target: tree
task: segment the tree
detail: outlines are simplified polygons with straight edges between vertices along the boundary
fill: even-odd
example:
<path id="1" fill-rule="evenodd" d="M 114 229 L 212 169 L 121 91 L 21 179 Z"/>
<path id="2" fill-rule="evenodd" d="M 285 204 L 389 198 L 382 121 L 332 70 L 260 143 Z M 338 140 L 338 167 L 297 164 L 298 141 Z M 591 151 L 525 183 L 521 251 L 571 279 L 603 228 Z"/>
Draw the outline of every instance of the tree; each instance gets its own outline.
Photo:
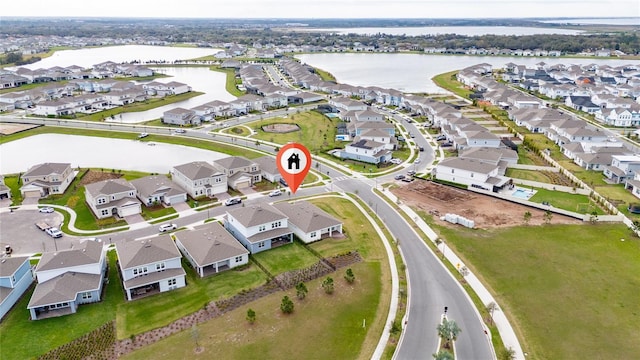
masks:
<path id="1" fill-rule="evenodd" d="M 256 321 L 256 315 L 255 311 L 250 308 L 247 310 L 247 314 L 246 318 L 249 323 L 252 324 Z"/>
<path id="2" fill-rule="evenodd" d="M 498 310 L 498 307 L 496 303 L 494 302 L 490 302 L 490 303 L 486 305 L 486 310 L 489 312 L 490 316 L 490 324 L 493 324 L 493 315 L 496 310 Z"/>
<path id="3" fill-rule="evenodd" d="M 598 216 L 597 211 L 595 211 L 595 210 L 591 212 L 589 220 L 591 224 L 596 224 L 598 220 Z"/>
<path id="4" fill-rule="evenodd" d="M 498 355 L 498 359 L 501 360 L 513 360 L 515 357 L 515 351 L 511 348 L 502 348 L 499 353 Z"/>
<path id="5" fill-rule="evenodd" d="M 301 300 L 305 298 L 308 292 L 308 290 L 306 286 L 303 282 L 301 282 L 296 285 L 296 292 L 297 298 Z"/>
<path id="6" fill-rule="evenodd" d="M 288 314 L 292 313 L 294 309 L 294 304 L 290 299 L 288 296 L 284 296 L 282 300 L 280 308 L 283 313 Z"/>
<path id="7" fill-rule="evenodd" d="M 543 217 L 545 224 L 549 224 L 550 223 L 553 216 L 553 213 L 551 211 L 547 210 L 546 210 L 544 215 L 543 216 Z"/>
<path id="8" fill-rule="evenodd" d="M 532 213 L 530 211 L 526 211 L 524 214 L 523 219 L 524 224 L 527 225 L 528 225 L 532 217 Z"/>
<path id="9" fill-rule="evenodd" d="M 454 360 L 454 358 L 453 354 L 448 351 L 444 350 L 439 351 L 439 352 L 432 355 L 435 360 Z"/>
<path id="10" fill-rule="evenodd" d="M 331 277 L 327 277 L 322 283 L 322 287 L 327 294 L 332 294 L 334 291 L 334 282 L 332 278 Z"/>
<path id="11" fill-rule="evenodd" d="M 348 268 L 346 271 L 344 278 L 345 278 L 348 283 L 353 283 L 355 280 L 355 276 L 351 268 Z"/>
<path id="12" fill-rule="evenodd" d="M 437 326 L 438 335 L 445 341 L 444 347 L 447 349 L 451 348 L 451 342 L 456 340 L 458 335 L 460 334 L 461 330 L 458 326 L 455 321 L 451 320 L 451 321 L 445 318 L 442 323 Z"/>

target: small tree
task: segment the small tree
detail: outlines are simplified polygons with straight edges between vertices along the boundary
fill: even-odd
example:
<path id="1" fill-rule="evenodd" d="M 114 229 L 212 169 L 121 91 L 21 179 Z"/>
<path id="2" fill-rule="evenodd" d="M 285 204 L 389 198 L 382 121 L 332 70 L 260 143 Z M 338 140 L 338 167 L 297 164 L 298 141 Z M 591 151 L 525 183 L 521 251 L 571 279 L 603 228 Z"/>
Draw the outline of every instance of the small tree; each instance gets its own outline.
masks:
<path id="1" fill-rule="evenodd" d="M 528 211 L 527 210 L 524 214 L 523 219 L 524 224 L 527 225 L 528 225 L 532 217 L 532 213 Z"/>
<path id="2" fill-rule="evenodd" d="M 598 220 L 598 214 L 595 210 L 591 212 L 589 220 L 591 224 L 596 224 Z"/>
<path id="3" fill-rule="evenodd" d="M 544 215 L 543 216 L 543 217 L 545 224 L 549 224 L 550 223 L 553 216 L 553 213 L 551 211 L 547 210 L 546 210 Z"/>
<path id="4" fill-rule="evenodd" d="M 438 335 L 446 342 L 444 346 L 447 350 L 451 348 L 451 342 L 456 340 L 458 335 L 460 334 L 461 330 L 455 322 L 454 320 L 450 321 L 445 318 L 442 323 L 437 326 Z"/>
<path id="5" fill-rule="evenodd" d="M 301 282 L 296 285 L 296 293 L 297 297 L 299 300 L 303 300 L 306 296 L 308 292 L 308 290 L 306 286 L 303 282 Z"/>
<path id="6" fill-rule="evenodd" d="M 283 313 L 288 314 L 292 313 L 294 309 L 294 304 L 290 299 L 288 296 L 284 296 L 282 300 L 280 308 Z"/>
<path id="7" fill-rule="evenodd" d="M 454 358 L 453 354 L 448 351 L 444 350 L 442 350 L 437 353 L 433 354 L 432 355 L 435 360 L 454 360 Z"/>
<path id="8" fill-rule="evenodd" d="M 255 311 L 250 308 L 247 310 L 247 314 L 246 318 L 249 323 L 252 324 L 256 321 L 256 315 Z"/>
<path id="9" fill-rule="evenodd" d="M 489 302 L 491 303 L 487 304 L 486 309 L 489 313 L 490 315 L 490 319 L 489 317 L 490 324 L 493 324 L 493 315 L 496 310 L 498 310 L 498 307 L 496 303 L 494 302 Z"/>
<path id="10" fill-rule="evenodd" d="M 502 348 L 498 354 L 498 359 L 501 360 L 513 360 L 515 357 L 515 351 L 511 348 Z"/>
<path id="11" fill-rule="evenodd" d="M 345 280 L 349 283 L 353 283 L 355 280 L 355 276 L 351 268 L 349 268 L 346 270 L 345 277 L 344 275 Z"/>
<path id="12" fill-rule="evenodd" d="M 334 282 L 332 278 L 331 277 L 327 277 L 322 283 L 322 287 L 327 294 L 332 294 L 334 291 Z"/>

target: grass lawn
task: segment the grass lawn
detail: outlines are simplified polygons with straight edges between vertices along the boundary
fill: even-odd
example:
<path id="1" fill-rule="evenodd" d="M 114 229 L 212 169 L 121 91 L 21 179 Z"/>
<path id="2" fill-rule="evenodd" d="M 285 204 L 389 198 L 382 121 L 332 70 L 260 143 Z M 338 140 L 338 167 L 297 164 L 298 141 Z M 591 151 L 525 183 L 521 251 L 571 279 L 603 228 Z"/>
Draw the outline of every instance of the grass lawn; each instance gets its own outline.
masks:
<path id="1" fill-rule="evenodd" d="M 336 126 L 341 121 L 337 118 L 331 119 L 318 112 L 312 111 L 289 115 L 285 118 L 262 120 L 257 121 L 249 124 L 257 133 L 253 138 L 272 142 L 280 144 L 285 144 L 289 142 L 299 142 L 306 146 L 312 154 L 329 150 L 335 147 L 341 147 L 341 143 L 335 141 L 336 130 Z M 294 124 L 300 125 L 300 131 L 296 131 L 288 133 L 268 133 L 262 130 L 262 126 L 279 123 Z"/>
<path id="2" fill-rule="evenodd" d="M 23 297 L 7 315 L 0 325 L 0 358 L 5 360 L 34 358 L 85 334 L 116 318 L 116 308 L 118 304 L 124 302 L 124 297 L 116 266 L 116 259 L 115 252 L 111 251 L 109 255 L 109 283 L 106 287 L 106 292 L 102 302 L 91 304 L 80 305 L 76 314 L 72 315 L 35 321 L 31 321 L 29 312 L 26 308 L 29 302 L 33 289 L 27 291 Z"/>
<path id="3" fill-rule="evenodd" d="M 431 79 L 438 86 L 454 93 L 467 99 L 472 92 L 473 91 L 468 90 L 464 85 L 457 81 L 456 76 L 458 72 L 457 70 L 455 71 L 449 72 L 437 75 Z"/>
<path id="4" fill-rule="evenodd" d="M 541 172 L 533 170 L 527 170 L 511 168 L 507 168 L 506 171 L 505 176 L 518 179 L 533 181 L 544 183 L 551 183 L 551 180 Z"/>
<path id="5" fill-rule="evenodd" d="M 552 206 L 557 208 L 580 213 L 590 213 L 594 211 L 599 215 L 603 215 L 606 213 L 591 201 L 587 195 L 575 194 L 538 188 L 536 193 L 528 200 L 538 203 L 545 201 L 549 202 Z"/>
<path id="6" fill-rule="evenodd" d="M 640 303 L 638 299 L 640 264 L 640 242 L 624 225 L 595 224 L 530 227 L 523 226 L 489 231 L 437 227 L 439 231 L 473 271 L 482 276 L 483 283 L 487 285 L 509 317 L 529 359 L 635 359 L 640 351 Z"/>
<path id="7" fill-rule="evenodd" d="M 187 262 L 183 260 L 183 267 L 187 273 L 187 286 L 179 289 L 133 301 L 120 303 L 117 308 L 117 338 L 121 339 L 159 327 L 166 325 L 182 317 L 199 310 L 208 302 L 232 296 L 241 290 L 253 288 L 265 283 L 267 277 L 260 269 L 253 265 L 248 265 L 238 270 L 231 270 L 212 276 L 204 278 L 199 278 L 192 268 L 188 267 Z"/>
<path id="8" fill-rule="evenodd" d="M 165 207 L 161 205 L 155 206 L 150 208 L 146 206 L 142 205 L 142 215 L 145 220 L 150 220 L 168 215 L 177 213 L 173 207 Z"/>
<path id="9" fill-rule="evenodd" d="M 196 92 L 192 91 L 187 93 L 176 95 L 170 95 L 163 98 L 151 98 L 142 102 L 136 102 L 132 104 L 121 106 L 111 109 L 85 115 L 79 115 L 74 119 L 86 121 L 102 121 L 106 118 L 113 117 L 122 113 L 129 112 L 139 112 L 170 104 L 198 96 L 204 94 L 201 92 Z"/>
<path id="10" fill-rule="evenodd" d="M 258 253 L 251 256 L 266 268 L 274 276 L 287 271 L 309 267 L 320 260 L 309 251 L 302 246 L 298 241 L 294 241 L 293 243 L 281 246 L 271 250 Z"/>
<path id="11" fill-rule="evenodd" d="M 239 97 L 246 93 L 238 89 L 237 85 L 241 83 L 241 79 L 236 79 L 235 74 L 235 69 L 224 69 L 217 66 L 213 66 L 208 69 L 213 71 L 222 72 L 226 74 L 226 79 L 225 88 L 227 92 L 234 96 Z"/>
<path id="12" fill-rule="evenodd" d="M 195 344 L 191 330 L 184 331 L 124 357 L 121 359 L 191 359 L 195 357 L 210 359 L 218 358 L 231 359 L 369 359 L 384 325 L 374 322 L 379 312 L 387 313 L 380 308 L 381 276 L 380 263 L 365 262 L 351 266 L 357 279 L 353 285 L 349 285 L 342 278 L 334 277 L 336 291 L 331 295 L 325 294 L 321 287 L 322 278 L 307 283 L 309 292 L 302 302 L 296 298 L 294 289 L 273 294 L 198 326 L 199 344 L 204 348 L 202 354 L 194 355 Z M 295 303 L 293 314 L 285 315 L 280 310 L 281 298 L 287 294 Z M 252 325 L 246 321 L 246 311 L 250 308 L 256 312 L 256 322 Z M 375 345 L 363 347 L 363 342 Z"/>

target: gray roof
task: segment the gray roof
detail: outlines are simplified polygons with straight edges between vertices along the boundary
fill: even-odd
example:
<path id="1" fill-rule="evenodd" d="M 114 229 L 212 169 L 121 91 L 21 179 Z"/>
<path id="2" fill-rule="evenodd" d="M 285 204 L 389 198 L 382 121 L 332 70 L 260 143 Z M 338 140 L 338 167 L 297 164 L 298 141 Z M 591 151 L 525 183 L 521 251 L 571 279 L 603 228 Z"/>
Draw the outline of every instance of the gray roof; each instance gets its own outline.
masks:
<path id="1" fill-rule="evenodd" d="M 246 228 L 268 223 L 280 220 L 287 219 L 287 216 L 273 206 L 265 204 L 254 206 L 248 206 L 239 208 L 226 212 Z"/>
<path id="2" fill-rule="evenodd" d="M 42 164 L 35 165 L 30 168 L 22 175 L 23 177 L 36 176 L 44 176 L 52 174 L 61 174 L 72 165 L 69 163 L 44 163 Z"/>
<path id="3" fill-rule="evenodd" d="M 164 193 L 167 195 L 171 196 L 179 194 L 186 194 L 186 191 L 178 185 L 163 175 L 152 175 L 130 181 L 141 196 L 142 197 L 146 197 L 158 193 Z"/>
<path id="4" fill-rule="evenodd" d="M 169 235 L 162 235 L 160 236 L 143 240 L 130 240 L 116 243 L 116 249 L 121 269 L 125 269 L 154 263 L 182 257 L 175 244 Z"/>
<path id="5" fill-rule="evenodd" d="M 468 150 L 464 150 L 459 156 L 460 158 L 467 159 L 475 159 L 480 161 L 491 162 L 497 164 L 502 157 L 502 153 L 496 149 L 486 148 L 469 148 Z"/>
<path id="6" fill-rule="evenodd" d="M 210 164 L 206 162 L 202 161 L 195 161 L 188 163 L 174 166 L 174 170 L 179 172 L 191 180 L 204 179 L 216 175 L 223 175 Z"/>
<path id="7" fill-rule="evenodd" d="M 282 212 L 289 218 L 289 222 L 305 232 L 315 231 L 343 224 L 340 221 L 330 215 L 314 205 L 306 201 L 298 201 L 294 203 L 282 202 L 273 205 Z"/>
<path id="8" fill-rule="evenodd" d="M 26 261 L 28 261 L 29 257 L 8 257 L 0 259 L 0 277 L 8 277 L 13 275 L 20 267 Z"/>
<path id="9" fill-rule="evenodd" d="M 243 157 L 235 156 L 223 158 L 214 161 L 214 164 L 218 165 L 223 168 L 228 169 L 233 169 L 250 166 L 255 163 Z"/>
<path id="10" fill-rule="evenodd" d="M 77 266 L 99 263 L 102 256 L 103 247 L 101 243 L 90 241 L 84 241 L 77 246 L 77 248 L 55 252 L 49 252 L 43 253 L 35 271 L 44 271 L 67 268 Z"/>
<path id="11" fill-rule="evenodd" d="M 259 166 L 261 170 L 267 173 L 275 174 L 279 174 L 280 173 L 278 168 L 276 162 L 275 158 L 270 156 L 264 156 L 253 160 Z"/>
<path id="12" fill-rule="evenodd" d="M 249 253 L 249 251 L 239 242 L 221 225 L 217 222 L 213 222 L 189 231 L 180 231 L 175 233 L 176 241 L 180 242 L 197 265 L 201 267 L 231 258 Z"/>
<path id="13" fill-rule="evenodd" d="M 37 284 L 27 308 L 41 307 L 47 305 L 74 301 L 78 293 L 82 292 L 86 292 L 99 289 L 102 278 L 102 274 L 90 274 L 71 272 L 66 272 L 45 282 Z"/>
<path id="14" fill-rule="evenodd" d="M 470 159 L 456 158 L 447 158 L 440 162 L 436 167 L 443 166 L 476 172 L 479 173 L 487 174 L 496 169 L 498 165 L 493 165 L 475 160 Z"/>
<path id="15" fill-rule="evenodd" d="M 110 179 L 97 182 L 85 185 L 85 190 L 95 198 L 100 195 L 109 195 L 116 194 L 129 191 L 136 191 L 132 184 L 127 181 L 123 179 L 119 178 L 120 179 Z"/>

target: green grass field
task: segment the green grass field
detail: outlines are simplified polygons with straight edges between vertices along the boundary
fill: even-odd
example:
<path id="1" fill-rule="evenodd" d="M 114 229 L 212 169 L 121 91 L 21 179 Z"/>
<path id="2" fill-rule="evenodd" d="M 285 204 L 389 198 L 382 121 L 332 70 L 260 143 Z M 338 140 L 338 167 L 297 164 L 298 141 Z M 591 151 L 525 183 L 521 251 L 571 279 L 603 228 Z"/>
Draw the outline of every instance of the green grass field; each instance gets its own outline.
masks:
<path id="1" fill-rule="evenodd" d="M 505 176 L 518 179 L 533 181 L 544 183 L 551 183 L 551 180 L 541 172 L 533 170 L 527 170 L 511 168 L 507 168 L 506 171 Z"/>
<path id="2" fill-rule="evenodd" d="M 602 209 L 594 204 L 587 195 L 575 194 L 538 188 L 536 193 L 529 200 L 533 202 L 540 203 L 547 201 L 553 206 L 557 208 L 580 213 L 591 213 L 594 211 L 599 215 L 604 215 L 605 213 Z"/>
<path id="3" fill-rule="evenodd" d="M 438 86 L 448 90 L 462 97 L 468 98 L 472 91 L 466 89 L 464 85 L 457 81 L 456 76 L 458 72 L 457 70 L 455 71 L 449 72 L 437 75 L 431 79 Z"/>
<path id="4" fill-rule="evenodd" d="M 309 267 L 320 260 L 301 245 L 299 242 L 295 241 L 295 242 L 253 255 L 253 258 L 259 262 L 274 276 L 287 271 Z"/>
<path id="5" fill-rule="evenodd" d="M 517 227 L 490 231 L 443 228 L 437 227 L 440 233 L 475 273 L 480 275 L 510 319 L 529 359 L 634 359 L 640 351 L 640 302 L 637 297 L 640 286 L 640 240 L 622 225 L 586 225 L 559 225 L 536 227 Z"/>

